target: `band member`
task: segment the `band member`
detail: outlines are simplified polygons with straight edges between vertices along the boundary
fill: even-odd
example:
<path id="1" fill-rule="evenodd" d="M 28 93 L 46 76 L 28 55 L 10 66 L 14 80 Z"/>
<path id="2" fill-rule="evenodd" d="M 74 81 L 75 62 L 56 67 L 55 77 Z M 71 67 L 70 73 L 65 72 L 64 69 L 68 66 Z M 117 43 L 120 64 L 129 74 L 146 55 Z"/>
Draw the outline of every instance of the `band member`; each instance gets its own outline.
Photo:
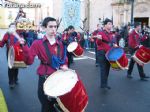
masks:
<path id="1" fill-rule="evenodd" d="M 1 42 L 0 40 L 0 47 L 3 47 L 6 43 L 7 49 L 6 54 L 7 56 L 7 60 L 8 58 L 8 52 L 10 47 L 16 44 L 20 44 L 19 43 L 18 41 L 19 37 L 16 32 L 16 24 L 15 23 L 11 23 L 9 26 L 8 32 L 5 34 L 2 40 Z M 8 66 L 8 70 L 9 84 L 10 88 L 14 88 L 16 83 L 17 85 L 18 83 L 18 69 L 12 68 L 11 70 Z"/>
<path id="2" fill-rule="evenodd" d="M 140 37 L 140 33 L 139 32 L 141 28 L 141 24 L 138 22 L 137 21 L 134 25 L 134 30 L 129 34 L 129 38 L 128 42 L 131 55 L 133 55 L 138 48 L 139 50 L 140 44 L 140 42 L 148 38 L 146 37 L 144 38 Z M 142 81 L 147 81 L 146 77 L 147 78 L 149 78 L 149 77 L 145 75 L 143 68 L 144 67 L 138 64 L 137 65 L 140 77 Z M 131 74 L 135 63 L 136 62 L 132 59 L 134 58 L 131 58 L 128 71 L 127 72 L 127 78 L 132 78 Z"/>
<path id="3" fill-rule="evenodd" d="M 77 37 L 77 32 L 76 34 L 75 29 L 71 24 L 66 30 L 62 37 L 63 44 L 67 46 L 72 42 L 75 41 L 75 37 Z M 71 52 L 67 52 L 68 62 L 68 66 L 69 68 L 72 62 L 73 64 L 73 54 Z"/>
<path id="4" fill-rule="evenodd" d="M 117 45 L 114 38 L 113 37 L 111 32 L 112 26 L 112 21 L 110 19 L 106 18 L 104 21 L 104 26 L 103 30 L 98 33 L 97 38 L 97 48 L 98 46 L 97 50 L 98 62 L 100 66 L 101 83 L 101 88 L 107 89 L 111 89 L 109 85 L 108 87 L 108 79 L 110 67 L 110 63 L 108 61 L 105 56 L 106 52 L 113 46 L 116 47 L 114 46 L 118 46 Z"/>
<path id="5" fill-rule="evenodd" d="M 38 86 L 38 97 L 42 106 L 41 112 L 56 112 L 54 105 L 55 103 L 56 105 L 56 99 L 52 98 L 47 98 L 49 97 L 45 95 L 43 89 L 43 84 L 48 76 L 50 75 L 58 69 L 68 70 L 67 63 L 67 59 L 65 55 L 65 50 L 63 45 L 60 40 L 59 42 L 56 37 L 56 30 L 57 28 L 56 19 L 55 19 L 51 17 L 46 17 L 43 21 L 42 25 L 45 29 L 46 33 L 44 37 L 42 39 L 36 40 L 33 43 L 30 48 L 26 45 L 24 45 L 25 43 L 24 41 L 20 41 L 21 45 L 22 43 L 22 47 L 24 54 L 24 60 L 26 64 L 31 65 L 34 61 L 35 56 L 38 56 L 38 58 L 41 62 L 37 70 L 37 73 L 39 77 Z"/>
<path id="6" fill-rule="evenodd" d="M 92 37 L 90 38 L 94 39 L 94 42 L 95 46 L 94 44 L 95 52 L 95 60 L 96 58 L 95 64 L 97 68 L 98 66 L 98 62 L 97 49 L 96 38 L 95 38 L 100 31 L 102 31 L 102 27 L 101 29 L 100 24 L 97 24 L 97 29 L 92 33 Z"/>

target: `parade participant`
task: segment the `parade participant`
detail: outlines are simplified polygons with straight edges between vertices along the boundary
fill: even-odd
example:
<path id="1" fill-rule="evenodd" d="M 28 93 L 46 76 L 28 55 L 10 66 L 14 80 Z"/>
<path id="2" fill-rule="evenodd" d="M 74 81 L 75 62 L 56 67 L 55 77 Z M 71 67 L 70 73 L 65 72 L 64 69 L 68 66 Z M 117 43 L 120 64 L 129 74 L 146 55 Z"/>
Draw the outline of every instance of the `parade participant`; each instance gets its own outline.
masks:
<path id="1" fill-rule="evenodd" d="M 5 34 L 2 40 L 1 42 L 0 40 L 0 47 L 3 47 L 6 43 L 7 49 L 6 54 L 7 56 L 7 60 L 8 58 L 8 52 L 10 47 L 16 44 L 19 44 L 18 39 L 19 39 L 21 38 L 17 35 L 16 30 L 16 24 L 15 23 L 11 23 L 9 26 L 8 32 Z M 8 66 L 8 70 L 9 84 L 10 88 L 14 88 L 16 83 L 17 85 L 18 83 L 18 69 L 16 68 L 11 68 L 11 70 Z"/>
<path id="2" fill-rule="evenodd" d="M 129 49 L 132 56 L 138 48 L 139 50 L 140 44 L 140 42 L 145 40 L 146 39 L 148 38 L 146 37 L 144 38 L 140 37 L 140 33 L 139 32 L 141 28 L 141 24 L 138 22 L 137 21 L 134 25 L 134 29 L 129 35 L 129 40 L 128 41 Z M 149 77 L 145 75 L 143 68 L 144 67 L 138 64 L 137 65 L 140 77 L 142 81 L 147 81 L 146 77 L 147 78 L 149 78 Z M 135 63 L 136 62 L 132 59 L 134 58 L 131 58 L 128 71 L 127 72 L 127 78 L 132 78 L 131 74 Z"/>
<path id="3" fill-rule="evenodd" d="M 98 62 L 100 67 L 101 83 L 101 88 L 107 89 L 111 89 L 108 85 L 108 79 L 110 67 L 110 63 L 109 62 L 106 58 L 105 55 L 108 50 L 113 46 L 114 46 L 114 47 L 118 45 L 115 42 L 111 32 L 112 26 L 112 21 L 110 19 L 106 18 L 104 21 L 104 26 L 103 30 L 98 33 L 97 38 L 97 48 L 98 46 L 97 50 Z"/>
<path id="4" fill-rule="evenodd" d="M 75 36 L 76 34 L 74 30 L 76 29 L 71 25 L 66 29 L 66 30 L 62 37 L 63 44 L 67 46 L 72 42 L 75 41 Z M 73 64 L 73 54 L 71 52 L 67 52 L 68 62 L 68 66 L 69 68 L 72 62 Z"/>
<path id="5" fill-rule="evenodd" d="M 30 48 L 26 45 L 24 45 L 25 43 L 24 41 L 20 41 L 21 45 L 22 43 L 22 47 L 24 54 L 24 60 L 26 64 L 31 65 L 34 61 L 35 56 L 38 56 L 38 58 L 41 62 L 37 70 L 37 73 L 39 77 L 38 86 L 38 97 L 42 106 L 41 112 L 56 112 L 54 105 L 55 104 L 57 103 L 55 98 L 48 98 L 44 93 L 43 89 L 43 85 L 47 77 L 53 73 L 58 69 L 68 70 L 67 63 L 67 59 L 65 55 L 64 47 L 62 43 L 56 39 L 56 30 L 57 28 L 56 19 L 55 19 L 51 17 L 46 17 L 43 21 L 42 25 L 45 29 L 46 33 L 44 37 L 42 39 L 36 40 L 33 43 Z"/>
<path id="6" fill-rule="evenodd" d="M 100 31 L 102 31 L 102 27 L 101 29 L 100 24 L 97 24 L 97 29 L 92 33 L 92 37 L 90 38 L 94 39 L 94 42 L 95 46 L 94 44 L 95 52 L 95 60 L 96 58 L 95 64 L 97 68 L 98 66 L 98 62 L 97 49 L 96 38 L 95 38 Z"/>

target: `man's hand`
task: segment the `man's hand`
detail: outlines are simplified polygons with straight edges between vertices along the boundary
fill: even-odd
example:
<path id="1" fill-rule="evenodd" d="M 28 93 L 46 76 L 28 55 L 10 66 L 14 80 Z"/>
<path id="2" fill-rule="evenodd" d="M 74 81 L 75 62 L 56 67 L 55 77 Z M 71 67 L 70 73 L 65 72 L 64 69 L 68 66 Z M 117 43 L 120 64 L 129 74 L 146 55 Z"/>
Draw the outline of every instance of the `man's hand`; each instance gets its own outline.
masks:
<path id="1" fill-rule="evenodd" d="M 67 65 L 64 65 L 60 66 L 60 70 L 61 69 L 65 71 L 69 69 L 68 68 Z"/>
<path id="2" fill-rule="evenodd" d="M 118 47 L 118 45 L 113 43 L 113 47 Z"/>
<path id="3" fill-rule="evenodd" d="M 102 35 L 97 35 L 97 39 L 103 40 L 102 39 Z"/>
<path id="4" fill-rule="evenodd" d="M 23 38 L 19 38 L 19 40 L 20 44 L 24 45 L 25 44 L 25 40 Z"/>

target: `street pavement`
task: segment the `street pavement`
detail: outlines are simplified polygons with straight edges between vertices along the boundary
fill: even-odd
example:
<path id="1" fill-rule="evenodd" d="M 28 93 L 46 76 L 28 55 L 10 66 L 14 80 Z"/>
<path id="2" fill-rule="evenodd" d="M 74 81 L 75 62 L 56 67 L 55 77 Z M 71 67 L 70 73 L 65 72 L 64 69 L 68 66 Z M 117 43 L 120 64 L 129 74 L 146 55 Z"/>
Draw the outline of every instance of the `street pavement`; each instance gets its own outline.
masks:
<path id="1" fill-rule="evenodd" d="M 127 79 L 126 76 L 126 70 L 122 71 L 115 71 L 111 69 L 110 71 L 109 82 L 110 87 L 111 85 L 111 90 L 104 90 L 100 88 L 100 78 L 99 67 L 96 67 L 95 64 L 94 53 L 90 51 L 85 51 L 84 56 L 81 58 L 75 58 L 74 61 L 73 65 L 71 65 L 71 68 L 75 70 L 78 74 L 83 82 L 87 91 L 89 97 L 89 101 L 88 105 L 86 109 L 86 112 L 149 112 L 150 108 L 150 78 L 149 81 L 141 81 L 139 77 L 137 68 L 135 65 L 133 73 L 133 79 Z M 38 66 L 39 62 L 36 57 L 34 63 L 34 64 L 25 69 L 20 69 L 19 74 L 19 85 L 16 86 L 13 90 L 9 88 L 8 84 L 7 65 L 6 57 L 5 48 L 1 48 L 3 49 L 0 49 L 0 58 L 0 88 L 2 88 L 8 106 L 9 112 L 40 112 L 40 104 L 37 97 L 37 85 L 38 77 L 36 74 L 36 70 Z M 150 76 L 150 64 L 148 64 L 144 66 L 145 73 L 149 76 Z"/>

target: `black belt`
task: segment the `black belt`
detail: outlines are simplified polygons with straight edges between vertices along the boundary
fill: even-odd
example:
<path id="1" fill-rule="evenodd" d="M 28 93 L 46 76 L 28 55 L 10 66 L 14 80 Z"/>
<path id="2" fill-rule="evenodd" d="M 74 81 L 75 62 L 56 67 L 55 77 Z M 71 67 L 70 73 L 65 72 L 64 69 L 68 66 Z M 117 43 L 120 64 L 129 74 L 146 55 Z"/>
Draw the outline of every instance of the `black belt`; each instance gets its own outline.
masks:
<path id="1" fill-rule="evenodd" d="M 111 43 L 107 41 L 105 41 L 107 40 L 103 40 L 101 41 L 107 44 Z"/>
<path id="2" fill-rule="evenodd" d="M 39 75 L 39 78 L 43 78 L 46 79 L 50 76 L 48 75 Z"/>
<path id="3" fill-rule="evenodd" d="M 42 66 L 43 65 L 47 65 L 50 66 L 52 64 L 46 63 L 45 63 L 41 61 Z"/>

